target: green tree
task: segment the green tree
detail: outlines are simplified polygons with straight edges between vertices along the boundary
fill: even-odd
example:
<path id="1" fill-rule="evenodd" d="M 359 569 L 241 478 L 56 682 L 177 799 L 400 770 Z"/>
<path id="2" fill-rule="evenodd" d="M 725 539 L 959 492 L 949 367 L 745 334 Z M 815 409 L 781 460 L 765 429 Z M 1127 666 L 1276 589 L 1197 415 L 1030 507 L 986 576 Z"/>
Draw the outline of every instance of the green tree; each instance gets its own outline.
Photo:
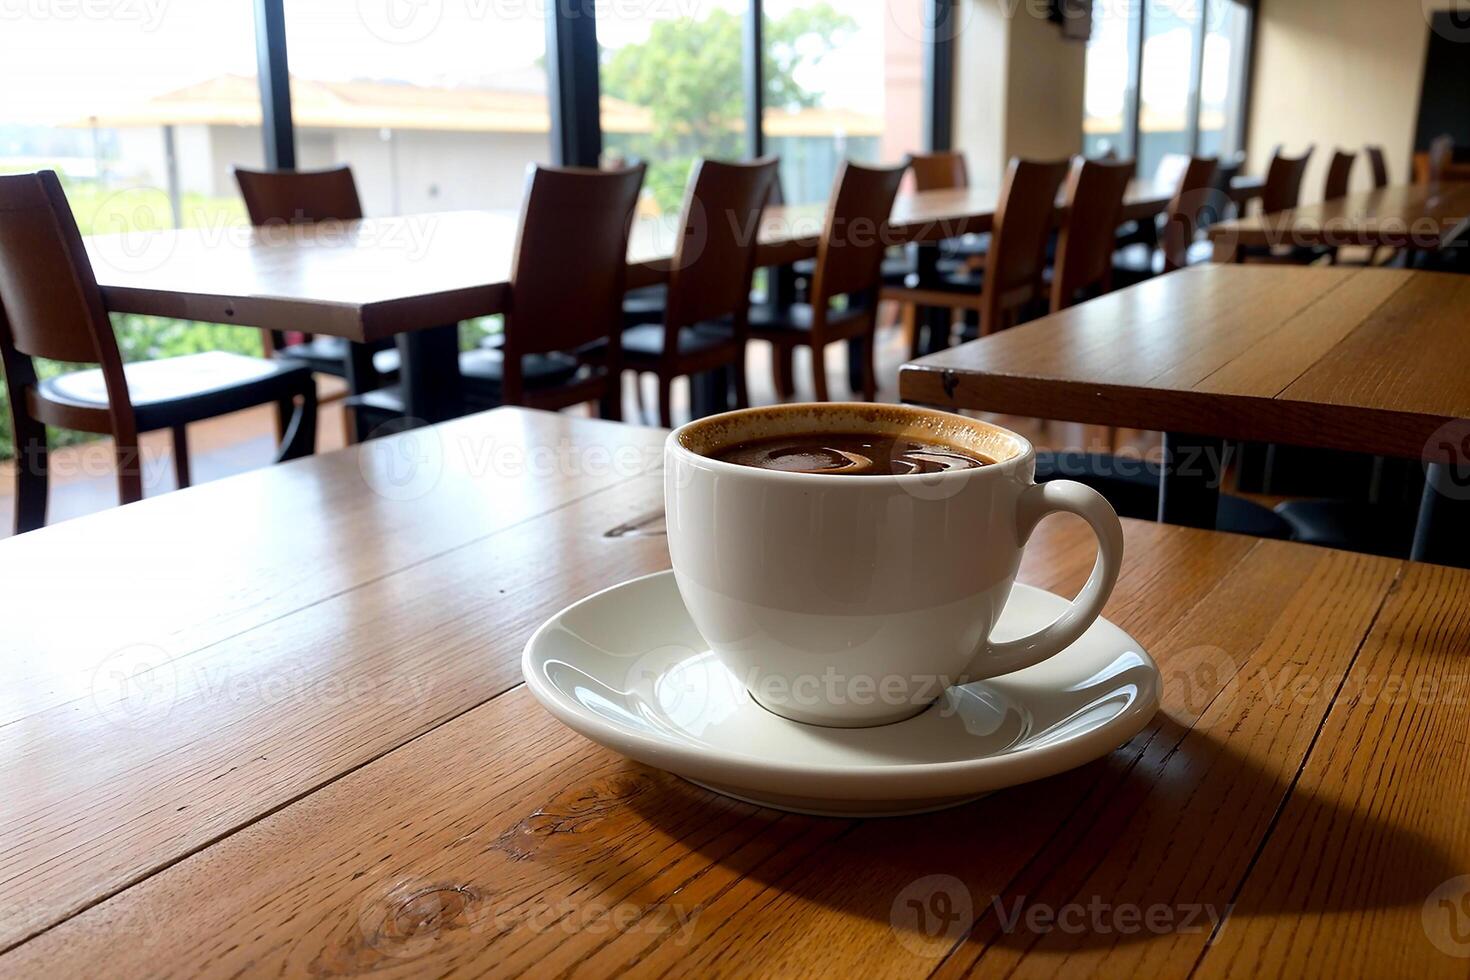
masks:
<path id="1" fill-rule="evenodd" d="M 663 211 L 678 208 L 690 167 L 697 156 L 737 158 L 744 154 L 742 68 L 742 16 L 717 8 L 701 19 L 683 18 L 660 20 L 652 25 L 647 40 L 616 49 L 605 59 L 601 74 L 602 89 L 609 95 L 650 110 L 652 127 L 647 135 L 608 135 L 608 147 L 648 160 L 647 188 Z M 820 94 L 804 90 L 795 78 L 799 69 L 819 62 L 856 27 L 854 20 L 825 2 L 792 10 L 782 17 L 765 19 L 763 56 L 767 107 L 793 110 L 815 106 Z"/>

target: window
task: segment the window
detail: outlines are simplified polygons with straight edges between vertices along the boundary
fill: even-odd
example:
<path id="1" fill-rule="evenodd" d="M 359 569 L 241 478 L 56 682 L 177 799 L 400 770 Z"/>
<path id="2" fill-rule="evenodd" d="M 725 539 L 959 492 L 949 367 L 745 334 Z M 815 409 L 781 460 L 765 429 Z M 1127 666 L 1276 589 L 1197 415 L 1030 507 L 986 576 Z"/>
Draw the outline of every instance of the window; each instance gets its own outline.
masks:
<path id="1" fill-rule="evenodd" d="M 363 3 L 358 0 L 289 0 L 284 4 L 297 166 L 305 170 L 346 163 L 352 167 L 366 215 L 374 216 L 476 208 L 513 210 L 519 207 L 527 164 L 550 161 L 544 6 L 538 3 L 476 3 L 460 0 L 430 3 Z"/>
<path id="2" fill-rule="evenodd" d="M 852 0 L 840 3 L 766 0 L 763 11 L 765 102 L 763 121 L 766 153 L 780 155 L 780 178 L 786 202 L 795 203 L 826 201 L 839 164 L 845 159 L 875 162 L 898 162 L 907 153 L 922 149 L 922 20 L 919 0 Z"/>
<path id="3" fill-rule="evenodd" d="M 606 160 L 648 163 L 643 205 L 646 213 L 678 212 L 692 164 L 699 157 L 741 159 L 748 155 L 743 84 L 743 38 L 747 4 L 736 0 L 686 6 L 675 4 L 599 8 L 596 24 L 600 55 L 601 123 Z"/>
<path id="4" fill-rule="evenodd" d="M 1114 149 L 1121 156 L 1135 156 L 1140 175 L 1155 175 L 1166 156 L 1177 154 L 1228 155 L 1241 149 L 1243 108 L 1251 18 L 1250 7 L 1238 0 L 1094 0 L 1093 32 L 1087 48 L 1083 152 L 1097 156 Z"/>
<path id="5" fill-rule="evenodd" d="M 0 89 L 10 94 L 0 110 L 0 172 L 57 171 L 82 234 L 126 234 L 177 227 L 222 227 L 246 222 L 229 169 L 236 163 L 258 166 L 263 162 L 260 95 L 256 77 L 253 15 L 250 3 L 218 0 L 171 0 L 166 4 L 113 5 L 105 17 L 86 5 L 54 5 L 4 19 L 0 34 Z M 115 333 L 125 361 L 214 349 L 260 354 L 260 333 L 232 326 L 114 314 Z M 12 453 L 5 391 L 0 387 L 0 459 Z M 78 432 L 52 430 L 52 446 L 94 438 Z M 57 373 L 63 366 L 41 362 L 42 376 Z"/>

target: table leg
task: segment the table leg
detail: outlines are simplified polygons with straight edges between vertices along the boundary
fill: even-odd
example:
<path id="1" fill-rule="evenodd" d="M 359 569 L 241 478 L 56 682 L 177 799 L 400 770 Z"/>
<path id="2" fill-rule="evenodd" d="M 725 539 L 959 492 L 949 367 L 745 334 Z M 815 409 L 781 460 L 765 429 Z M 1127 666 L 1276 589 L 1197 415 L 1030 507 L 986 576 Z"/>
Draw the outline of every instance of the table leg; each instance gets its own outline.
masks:
<path id="1" fill-rule="evenodd" d="M 1411 560 L 1470 568 L 1470 463 L 1450 464 L 1437 463 L 1429 465 L 1411 551 Z"/>
<path id="2" fill-rule="evenodd" d="M 1220 488 L 1226 466 L 1224 442 L 1220 439 L 1180 433 L 1166 433 L 1163 441 L 1164 457 L 1160 488 L 1158 518 L 1160 522 L 1210 529 L 1215 528 Z"/>
<path id="3" fill-rule="evenodd" d="M 401 358 L 400 379 L 407 417 L 429 423 L 439 422 L 465 414 L 458 362 L 459 349 L 458 324 L 448 324 L 400 334 L 395 339 Z"/>

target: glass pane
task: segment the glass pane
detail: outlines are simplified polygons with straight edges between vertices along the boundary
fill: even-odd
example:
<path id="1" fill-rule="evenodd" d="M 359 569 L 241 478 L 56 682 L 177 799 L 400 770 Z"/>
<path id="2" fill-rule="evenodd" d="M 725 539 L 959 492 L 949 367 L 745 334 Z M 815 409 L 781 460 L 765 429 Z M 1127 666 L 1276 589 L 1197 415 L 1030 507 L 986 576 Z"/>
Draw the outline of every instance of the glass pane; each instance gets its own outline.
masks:
<path id="1" fill-rule="evenodd" d="M 127 233 L 181 226 L 223 227 L 244 224 L 244 212 L 229 169 L 235 164 L 260 167 L 263 160 L 252 4 L 246 0 L 171 0 L 166 3 L 113 5 L 108 16 L 91 16 L 86 5 L 43 5 L 24 15 L 0 18 L 0 90 L 9 93 L 0 110 L 0 173 L 56 170 L 83 234 Z M 124 359 L 137 360 L 215 349 L 260 354 L 259 331 L 228 326 L 118 314 L 112 319 Z M 0 385 L 0 459 L 12 453 L 5 390 Z M 54 429 L 53 446 L 97 437 Z M 58 373 L 63 365 L 40 363 L 42 375 Z"/>
<path id="2" fill-rule="evenodd" d="M 518 209 L 528 163 L 550 161 L 544 7 L 542 3 L 366 3 L 359 0 L 287 0 L 285 7 L 298 166 L 306 170 L 345 163 L 351 165 L 366 215 L 375 216 L 461 209 Z"/>
<path id="3" fill-rule="evenodd" d="M 1130 106 L 1133 100 L 1130 85 L 1132 58 L 1133 18 L 1137 16 L 1137 3 L 1121 3 L 1116 0 L 1094 0 L 1092 31 L 1086 50 L 1083 152 L 1088 157 L 1099 157 L 1113 151 L 1120 157 L 1129 157 L 1132 153 Z"/>
<path id="4" fill-rule="evenodd" d="M 781 156 L 780 177 L 785 199 L 792 204 L 827 200 L 840 161 L 845 160 L 896 162 L 922 148 L 922 55 L 921 0 L 853 0 L 841 3 L 803 3 L 798 0 L 766 0 L 764 11 L 766 94 L 764 125 L 767 152 Z"/>
<path id="5" fill-rule="evenodd" d="M 747 5 L 743 0 L 716 0 L 695 5 L 663 4 L 598 6 L 597 27 L 600 55 L 601 117 L 605 163 L 645 161 L 648 165 L 643 206 L 646 213 L 670 213 L 678 211 L 691 167 L 697 157 L 740 159 L 747 155 L 743 89 L 743 26 Z"/>
<path id="6" fill-rule="evenodd" d="M 1150 0 L 1145 4 L 1144 39 L 1141 67 L 1140 135 L 1138 157 L 1140 174 L 1153 175 L 1166 154 L 1187 154 L 1191 151 L 1189 130 L 1190 88 L 1195 48 L 1193 27 L 1200 15 L 1198 0 Z"/>
<path id="7" fill-rule="evenodd" d="M 1250 11 L 1234 0 L 1211 0 L 1206 11 L 1206 34 L 1201 79 L 1199 131 L 1199 151 L 1201 155 L 1224 156 L 1240 151 L 1240 124 Z"/>

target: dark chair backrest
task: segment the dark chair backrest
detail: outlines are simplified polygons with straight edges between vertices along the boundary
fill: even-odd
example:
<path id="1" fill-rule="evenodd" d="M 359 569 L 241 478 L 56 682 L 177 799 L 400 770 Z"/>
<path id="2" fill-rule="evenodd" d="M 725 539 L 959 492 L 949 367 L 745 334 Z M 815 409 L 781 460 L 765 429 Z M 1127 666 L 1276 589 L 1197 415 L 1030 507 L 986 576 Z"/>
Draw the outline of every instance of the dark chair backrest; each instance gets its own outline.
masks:
<path id="1" fill-rule="evenodd" d="M 1006 172 L 993 222 L 991 244 L 987 253 L 980 329 L 982 333 L 992 333 L 1010 325 L 1013 319 L 1010 315 L 1040 296 L 1047 246 L 1055 220 L 1057 198 L 1071 161 L 1040 162 L 1013 158 Z"/>
<path id="2" fill-rule="evenodd" d="M 259 226 L 275 223 L 302 224 L 333 220 L 344 221 L 360 219 L 363 214 L 351 168 L 343 166 L 327 170 L 315 171 L 280 170 L 258 171 L 235 167 L 233 171 L 252 225 Z"/>
<path id="3" fill-rule="evenodd" d="M 770 157 L 745 164 L 705 160 L 697 162 L 686 191 L 682 221 L 682 234 L 675 251 L 665 306 L 666 352 L 676 352 L 679 328 L 732 315 L 741 323 L 747 314 L 762 212 L 776 180 L 778 159 Z"/>
<path id="4" fill-rule="evenodd" d="M 525 354 L 572 350 L 597 340 L 615 337 L 620 332 L 629 234 L 646 167 L 642 164 L 619 171 L 533 166 L 528 175 L 510 279 L 510 297 L 505 344 L 506 360 Z"/>
<path id="5" fill-rule="evenodd" d="M 1072 305 L 1083 290 L 1103 293 L 1110 289 L 1116 230 L 1120 224 L 1125 195 L 1135 168 L 1135 161 L 1107 162 L 1078 157 L 1073 162 L 1065 193 L 1065 217 L 1059 234 L 1052 285 L 1051 308 L 1053 312 Z"/>
<path id="6" fill-rule="evenodd" d="M 1211 182 L 1212 192 L 1209 200 L 1200 211 L 1197 219 L 1199 228 L 1203 229 L 1232 217 L 1236 210 L 1236 203 L 1232 195 L 1233 182 L 1240 174 L 1244 167 L 1246 157 L 1243 152 L 1237 152 L 1218 162 Z"/>
<path id="7" fill-rule="evenodd" d="M 1329 165 L 1324 188 L 1324 200 L 1332 200 L 1348 195 L 1352 166 L 1355 160 L 1355 154 L 1341 151 L 1335 151 Z"/>
<path id="8" fill-rule="evenodd" d="M 1212 183 L 1218 162 L 1213 158 L 1191 157 L 1186 167 L 1166 212 L 1164 225 L 1160 234 L 1160 248 L 1163 255 L 1163 268 L 1166 273 L 1188 265 L 1188 250 L 1200 228 L 1200 215 L 1205 210 L 1219 207 L 1218 194 Z"/>
<path id="9" fill-rule="evenodd" d="M 906 161 L 913 173 L 915 190 L 920 192 L 932 190 L 963 188 L 968 187 L 968 172 L 964 154 L 959 151 L 942 151 L 926 154 L 911 154 Z"/>
<path id="10" fill-rule="evenodd" d="M 40 172 L 0 177 L 0 363 L 4 368 L 18 443 L 23 429 L 34 433 L 44 446 L 44 430 L 21 421 L 28 411 L 26 390 L 36 383 L 33 357 L 99 364 L 108 400 L 106 422 L 114 438 L 121 498 L 124 503 L 141 498 L 141 471 L 138 464 L 136 423 L 118 346 L 77 224 L 55 172 Z M 28 505 L 26 514 L 17 503 L 17 528 L 37 526 L 44 522 L 44 495 L 38 508 Z"/>
<path id="11" fill-rule="evenodd" d="M 823 230 L 818 245 L 815 274 L 812 281 L 811 302 L 814 310 L 825 310 L 832 299 L 840 295 L 875 290 L 879 287 L 882 258 L 889 243 L 888 228 L 894 201 L 906 167 L 876 168 L 845 161 L 840 168 L 827 209 Z"/>
<path id="12" fill-rule="evenodd" d="M 1372 172 L 1374 187 L 1379 188 L 1387 186 L 1389 181 L 1385 155 L 1383 148 L 1377 145 L 1366 146 L 1366 152 Z"/>
<path id="13" fill-rule="evenodd" d="M 1262 213 L 1271 213 L 1294 208 L 1298 205 L 1302 179 L 1313 151 L 1311 146 L 1298 158 L 1287 158 L 1279 148 L 1274 153 L 1268 168 L 1261 195 Z"/>

